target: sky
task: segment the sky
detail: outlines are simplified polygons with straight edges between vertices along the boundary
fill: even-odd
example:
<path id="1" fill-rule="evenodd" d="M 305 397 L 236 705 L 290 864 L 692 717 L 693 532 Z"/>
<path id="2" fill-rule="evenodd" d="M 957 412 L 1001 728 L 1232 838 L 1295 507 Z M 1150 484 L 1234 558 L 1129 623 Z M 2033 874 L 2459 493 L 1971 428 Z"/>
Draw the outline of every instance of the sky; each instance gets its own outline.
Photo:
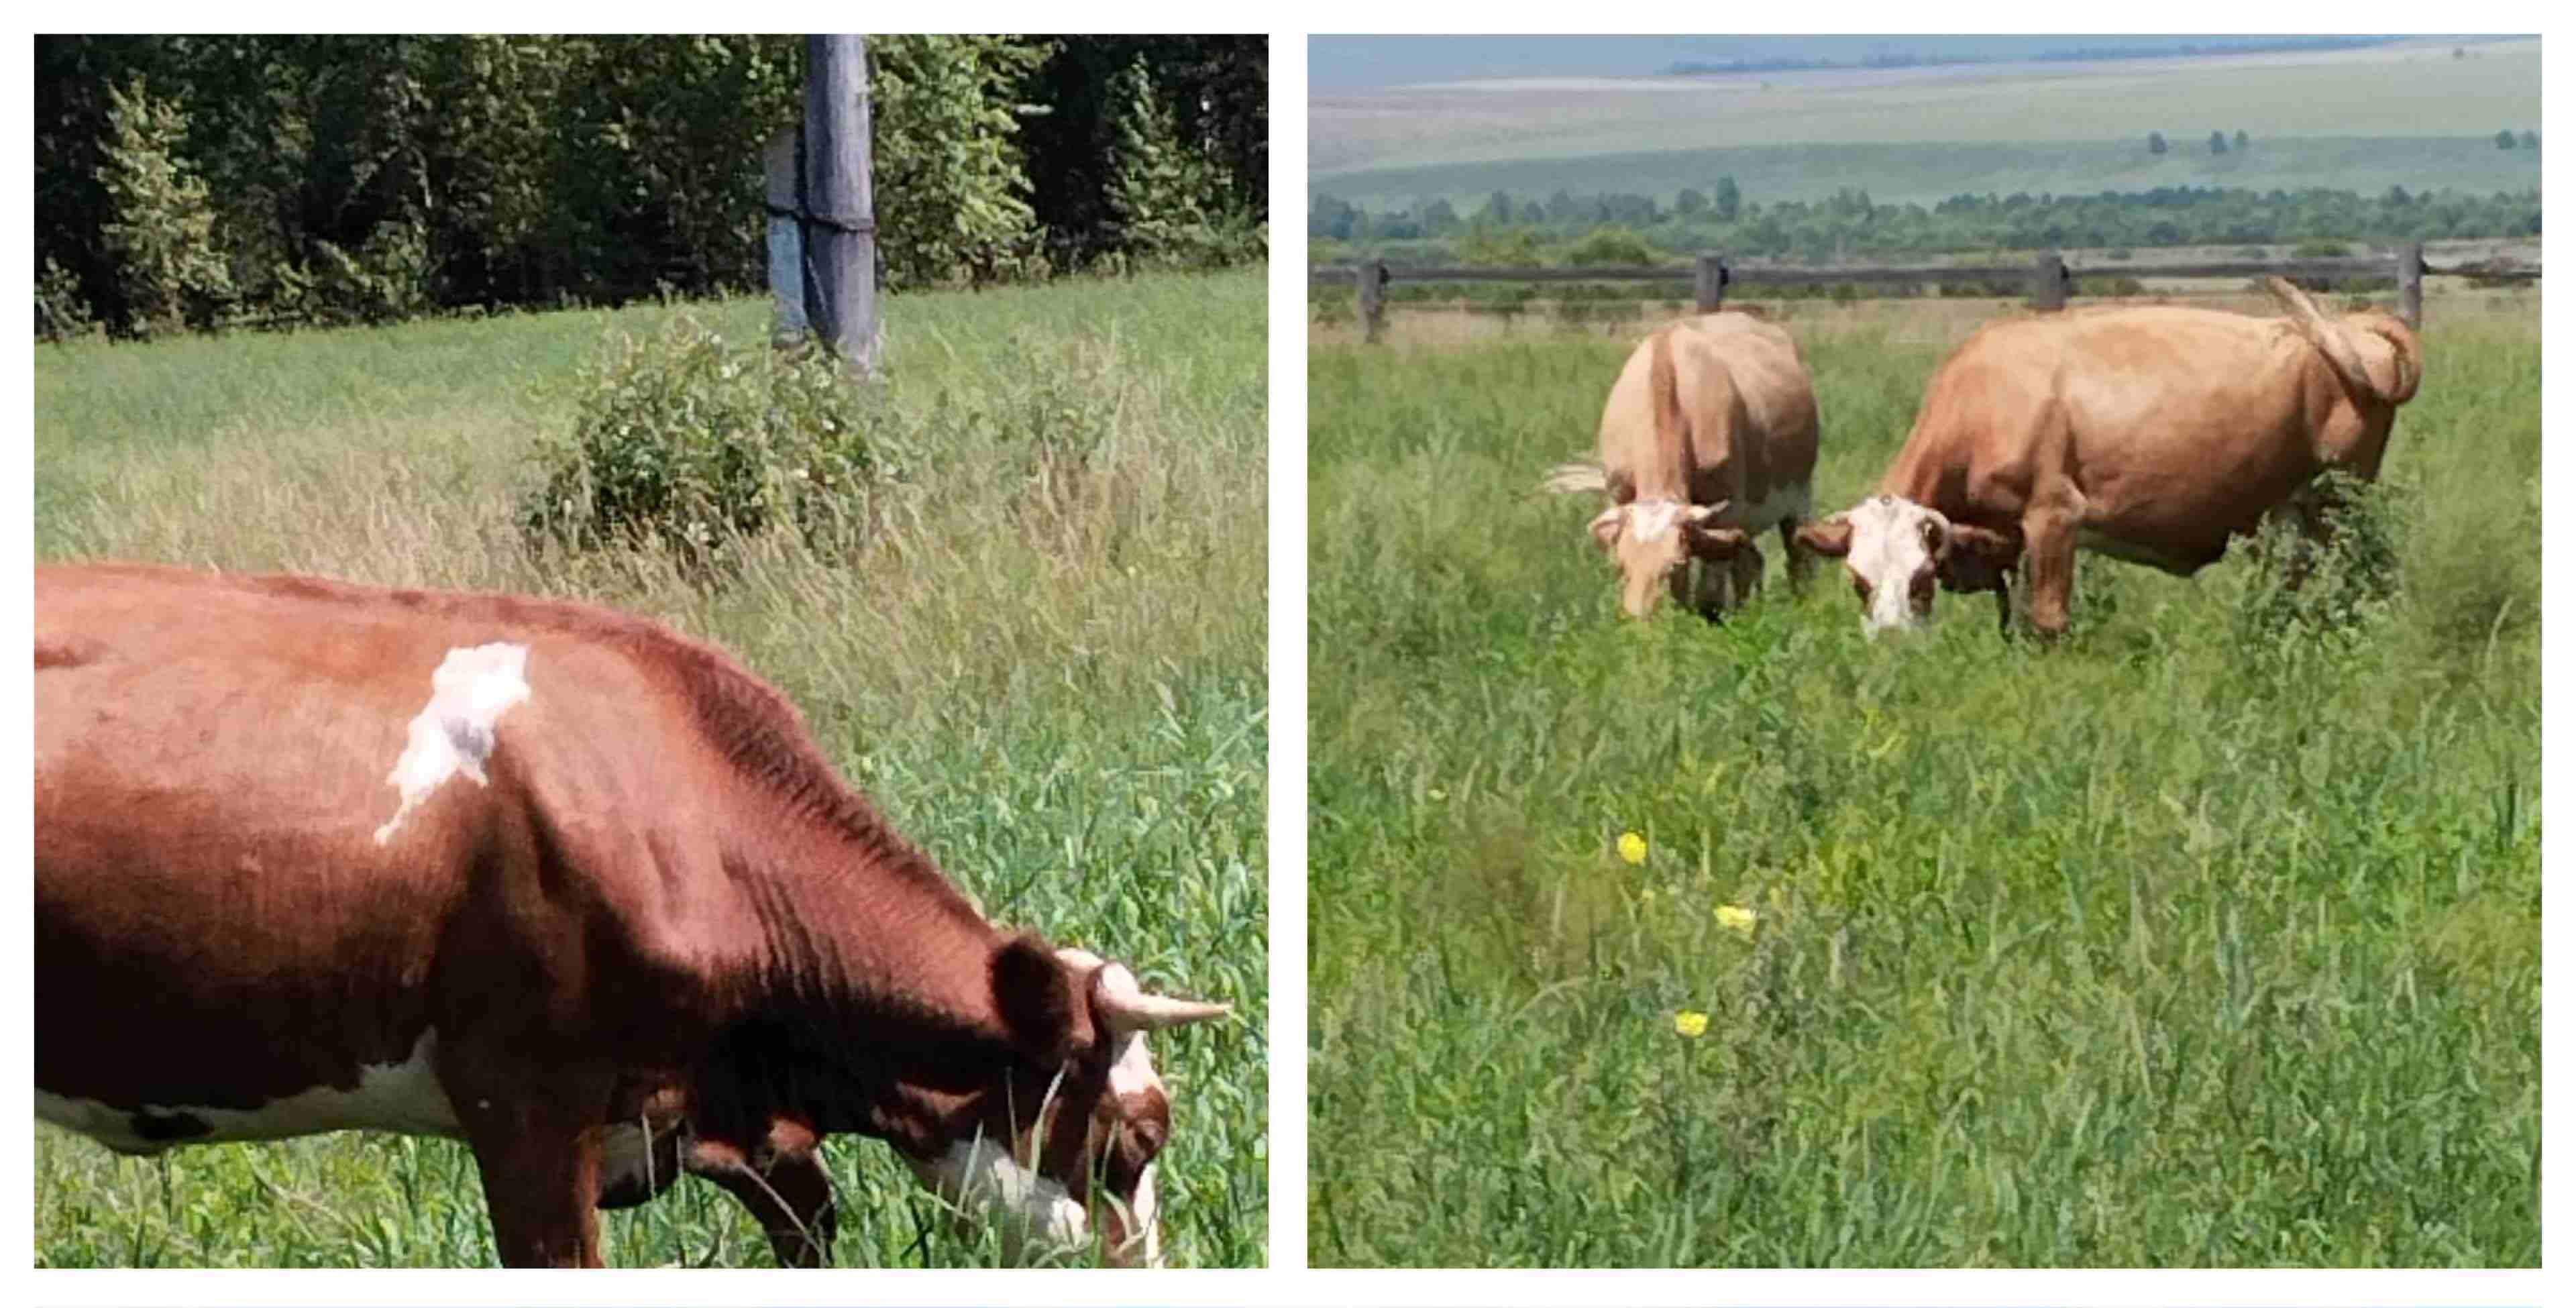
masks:
<path id="1" fill-rule="evenodd" d="M 1650 75 L 1678 61 L 1714 62 L 1790 58 L 1856 63 L 1874 54 L 2017 57 L 2070 48 L 2167 48 L 2184 44 L 2208 45 L 2263 39 L 2247 35 L 1852 35 L 1770 36 L 1313 36 L 1309 46 L 1309 86 L 1316 92 L 1358 90 L 1415 82 L 1501 77 Z"/>

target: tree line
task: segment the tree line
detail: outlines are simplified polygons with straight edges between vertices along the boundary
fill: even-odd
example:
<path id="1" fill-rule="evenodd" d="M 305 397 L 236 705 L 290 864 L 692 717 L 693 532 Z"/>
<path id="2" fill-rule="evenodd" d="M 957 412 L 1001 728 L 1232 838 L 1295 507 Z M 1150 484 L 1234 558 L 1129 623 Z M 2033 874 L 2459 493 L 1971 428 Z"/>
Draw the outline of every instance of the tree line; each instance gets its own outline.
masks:
<path id="1" fill-rule="evenodd" d="M 1865 189 L 1847 187 L 1825 200 L 1760 203 L 1745 199 L 1731 177 L 1722 177 L 1708 193 L 1686 188 L 1669 207 L 1652 195 L 1553 193 L 1542 201 L 1498 191 L 1466 215 L 1444 199 L 1429 199 L 1397 212 L 1369 212 L 1327 194 L 1313 197 L 1308 234 L 1316 262 L 1338 262 L 1368 251 L 1425 264 L 1464 262 L 1506 266 L 1651 262 L 1712 249 L 1744 256 L 1825 261 L 1852 256 L 1923 255 L 1966 251 L 2281 244 L 2344 240 L 2392 245 L 2415 240 L 2533 236 L 2541 232 L 2539 190 L 2475 195 L 2448 189 L 2413 194 L 2400 185 L 2375 196 L 2320 187 L 2295 191 L 2181 187 L 2084 195 L 1957 195 L 1934 205 L 1873 203 Z"/>
<path id="2" fill-rule="evenodd" d="M 100 329 L 123 336 L 234 326 L 382 321 L 463 308 L 545 307 L 746 291 L 766 281 L 762 144 L 803 116 L 803 38 L 792 36 L 305 36 L 37 37 L 35 55 L 37 311 L 40 334 Z M 1266 256 L 1267 50 L 1260 36 L 911 36 L 869 39 L 876 206 L 883 276 L 891 288 L 976 285 L 1096 268 L 1222 265 Z"/>

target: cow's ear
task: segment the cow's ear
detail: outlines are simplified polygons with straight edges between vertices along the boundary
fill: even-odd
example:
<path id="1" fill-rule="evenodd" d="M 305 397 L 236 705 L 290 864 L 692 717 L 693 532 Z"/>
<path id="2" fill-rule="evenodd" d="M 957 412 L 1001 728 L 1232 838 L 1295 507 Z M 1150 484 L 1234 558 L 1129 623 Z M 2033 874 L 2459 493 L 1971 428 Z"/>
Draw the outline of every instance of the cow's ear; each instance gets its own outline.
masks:
<path id="1" fill-rule="evenodd" d="M 1719 561 L 1729 560 L 1747 546 L 1750 538 L 1739 528 L 1705 525 L 1722 510 L 1724 505 L 1714 506 L 1693 506 L 1686 514 L 1683 526 L 1686 542 L 1694 556 Z"/>
<path id="2" fill-rule="evenodd" d="M 1588 529 L 1599 547 L 1605 551 L 1615 546 L 1624 527 L 1626 514 L 1624 506 L 1615 506 L 1605 510 L 1590 522 Z"/>
<path id="3" fill-rule="evenodd" d="M 1838 515 L 1826 519 L 1804 523 L 1795 530 L 1794 537 L 1798 543 L 1816 553 L 1833 557 L 1845 557 L 1850 549 L 1853 527 L 1847 516 Z"/>
<path id="4" fill-rule="evenodd" d="M 1971 524 L 1954 522 L 1950 524 L 1936 561 L 1942 584 L 1954 591 L 1971 592 L 2003 589 L 2005 575 L 2018 566 L 2019 546 L 2005 534 Z"/>
<path id="5" fill-rule="evenodd" d="M 1087 1051 L 1094 1042 L 1086 995 L 1079 990 L 1073 969 L 1033 933 L 1015 936 L 995 954 L 990 968 L 995 1008 L 1008 1029 L 1012 1043 L 1043 1066 L 1060 1066 Z"/>

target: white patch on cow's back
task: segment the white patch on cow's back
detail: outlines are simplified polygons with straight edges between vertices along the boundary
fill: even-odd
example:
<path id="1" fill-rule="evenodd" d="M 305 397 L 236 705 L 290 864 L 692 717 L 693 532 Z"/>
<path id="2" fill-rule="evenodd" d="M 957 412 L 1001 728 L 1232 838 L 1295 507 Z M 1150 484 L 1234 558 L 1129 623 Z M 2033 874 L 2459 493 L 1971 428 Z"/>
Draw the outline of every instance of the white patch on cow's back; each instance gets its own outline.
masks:
<path id="1" fill-rule="evenodd" d="M 1004 1242 L 1015 1258 L 1023 1240 L 1033 1237 L 1058 1246 L 1078 1245 L 1089 1239 L 1088 1215 L 1062 1185 L 1022 1165 L 1002 1143 L 980 1137 L 955 1143 L 939 1157 L 926 1162 L 908 1159 L 922 1182 L 960 1206 L 981 1207 L 1000 1220 Z"/>
<path id="2" fill-rule="evenodd" d="M 387 844 L 406 817 L 435 790 L 460 771 L 478 784 L 489 784 L 482 767 L 493 751 L 496 723 L 508 709 L 528 699 L 531 692 L 524 678 L 528 647 L 504 642 L 451 650 L 432 675 L 433 693 L 427 705 L 409 724 L 406 748 L 386 779 L 401 792 L 401 802 L 394 816 L 374 832 L 377 845 Z"/>
<path id="3" fill-rule="evenodd" d="M 339 1130 L 366 1129 L 420 1135 L 459 1137 L 462 1128 L 434 1070 L 435 1031 L 425 1031 L 405 1062 L 361 1066 L 358 1087 L 348 1090 L 316 1086 L 248 1110 L 175 1104 L 153 1104 L 123 1107 L 51 1093 L 39 1086 L 35 1092 L 36 1116 L 41 1120 L 84 1134 L 117 1152 L 153 1155 L 186 1144 L 283 1139 Z M 208 1128 L 205 1133 L 166 1139 L 146 1139 L 133 1124 L 137 1116 L 190 1118 Z"/>

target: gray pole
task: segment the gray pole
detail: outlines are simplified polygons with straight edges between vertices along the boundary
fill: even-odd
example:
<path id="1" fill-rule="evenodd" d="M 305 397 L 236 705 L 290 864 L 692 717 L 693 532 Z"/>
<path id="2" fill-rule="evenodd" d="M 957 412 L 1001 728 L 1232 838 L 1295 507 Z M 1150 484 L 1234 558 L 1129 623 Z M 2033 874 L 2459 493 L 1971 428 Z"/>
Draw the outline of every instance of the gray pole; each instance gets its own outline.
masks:
<path id="1" fill-rule="evenodd" d="M 2410 329 L 2420 330 L 2422 323 L 2422 279 L 2424 268 L 2421 242 L 2417 241 L 2400 250 L 2397 259 L 2397 282 L 2399 315 Z"/>
<path id="2" fill-rule="evenodd" d="M 807 64 L 805 156 L 806 257 L 809 311 L 825 343 L 860 376 L 873 375 L 879 337 L 874 279 L 875 240 L 870 163 L 870 119 L 864 40 L 860 35 L 809 35 L 806 39 Z"/>

